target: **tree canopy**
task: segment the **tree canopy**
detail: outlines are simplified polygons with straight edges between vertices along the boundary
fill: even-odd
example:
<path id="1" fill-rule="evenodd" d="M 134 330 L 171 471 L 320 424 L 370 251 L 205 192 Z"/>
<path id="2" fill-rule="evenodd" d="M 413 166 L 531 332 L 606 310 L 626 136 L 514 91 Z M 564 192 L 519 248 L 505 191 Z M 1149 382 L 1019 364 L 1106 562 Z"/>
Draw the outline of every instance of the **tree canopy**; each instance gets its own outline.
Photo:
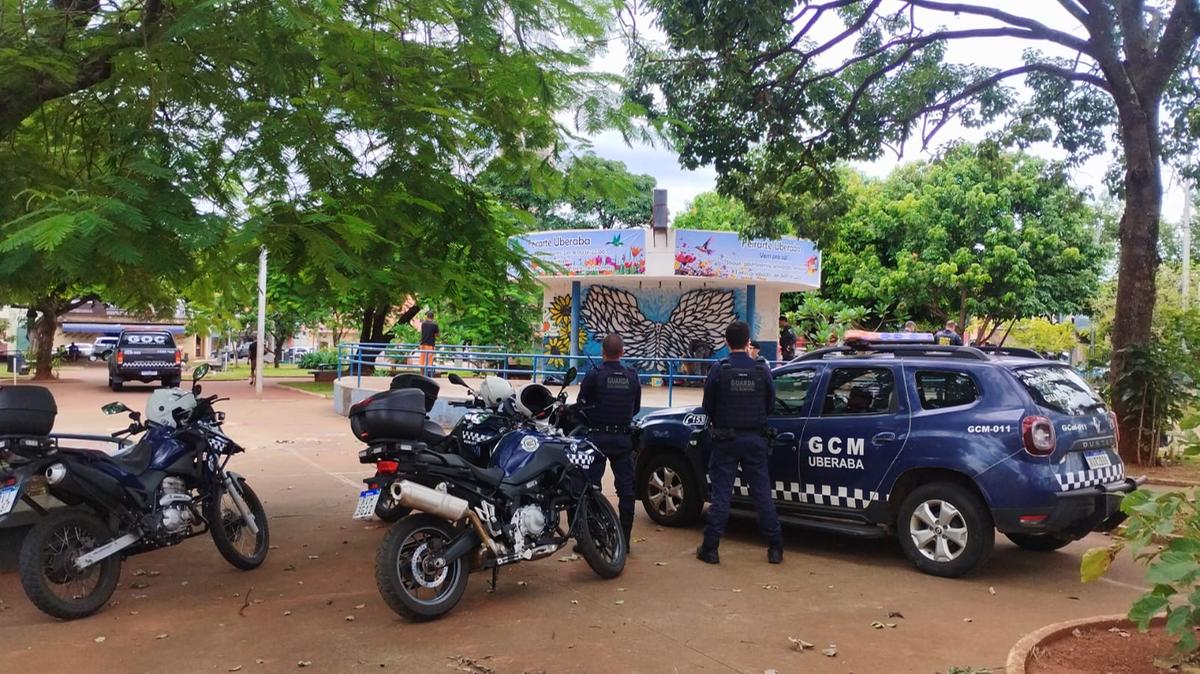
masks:
<path id="1" fill-rule="evenodd" d="M 990 128 L 1012 143 L 1053 142 L 1078 161 L 1113 148 L 1113 182 L 1126 203 L 1121 222 L 1117 320 L 1112 335 L 1114 349 L 1113 380 L 1119 378 L 1126 347 L 1150 340 L 1162 192 L 1161 161 L 1181 162 L 1200 136 L 1196 102 L 1200 101 L 1200 8 L 1194 0 L 1062 0 L 1018 5 L 935 0 L 651 0 L 667 39 L 665 50 L 650 46 L 638 51 L 635 72 L 637 98 L 673 124 L 684 165 L 712 164 L 718 169 L 720 190 L 741 197 L 760 219 L 772 218 L 771 202 L 753 199 L 777 183 L 801 181 L 814 186 L 832 183 L 829 168 L 834 160 L 874 159 L 888 149 L 899 152 L 912 143 L 926 147 L 947 124 Z M 949 59 L 951 44 L 963 43 L 983 48 L 1000 40 L 1025 44 L 1022 63 L 992 67 Z M 1123 452 L 1139 444 L 1140 429 L 1124 421 Z M 1137 417 L 1118 400 L 1118 414 L 1123 420 Z M 1023 81 L 1030 95 L 1022 95 L 1011 85 Z M 1184 171 L 1194 175 L 1200 168 L 1191 164 Z"/>

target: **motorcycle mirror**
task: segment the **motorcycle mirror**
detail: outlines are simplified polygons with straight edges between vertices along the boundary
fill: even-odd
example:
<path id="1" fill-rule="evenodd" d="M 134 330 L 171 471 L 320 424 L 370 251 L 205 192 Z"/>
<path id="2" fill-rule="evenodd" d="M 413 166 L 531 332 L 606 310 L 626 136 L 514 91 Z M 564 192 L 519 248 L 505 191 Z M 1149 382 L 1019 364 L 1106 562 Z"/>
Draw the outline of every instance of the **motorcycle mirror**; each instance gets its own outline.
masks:
<path id="1" fill-rule="evenodd" d="M 567 371 L 564 376 L 563 387 L 567 386 L 574 381 L 578 373 L 577 367 L 571 366 Z"/>
<path id="2" fill-rule="evenodd" d="M 126 405 L 120 402 L 112 402 L 101 407 L 101 410 L 107 415 L 114 415 L 131 410 Z"/>
<path id="3" fill-rule="evenodd" d="M 193 370 L 192 377 L 193 383 L 197 382 L 204 378 L 210 371 L 210 365 L 206 363 L 202 363 Z"/>
<path id="4" fill-rule="evenodd" d="M 451 372 L 448 376 L 449 382 L 455 385 L 460 386 L 467 386 L 464 380 L 457 373 Z"/>

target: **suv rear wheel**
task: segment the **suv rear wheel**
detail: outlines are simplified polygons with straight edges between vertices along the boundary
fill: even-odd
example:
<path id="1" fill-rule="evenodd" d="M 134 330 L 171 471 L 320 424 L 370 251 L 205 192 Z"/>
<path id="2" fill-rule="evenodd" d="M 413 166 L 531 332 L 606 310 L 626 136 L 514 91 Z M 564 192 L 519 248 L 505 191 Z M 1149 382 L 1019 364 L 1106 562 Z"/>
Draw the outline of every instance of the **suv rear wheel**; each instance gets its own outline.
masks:
<path id="1" fill-rule="evenodd" d="M 678 453 L 660 452 L 650 456 L 639 477 L 643 507 L 652 520 L 661 525 L 676 527 L 688 526 L 698 521 L 703 507 L 704 496 L 687 459 Z"/>
<path id="2" fill-rule="evenodd" d="M 1036 552 L 1050 552 L 1055 551 L 1073 542 L 1072 540 L 1058 537 L 1051 534 L 1040 534 L 1006 533 L 1005 536 L 1011 541 L 1023 549 Z"/>
<path id="3" fill-rule="evenodd" d="M 917 568 L 925 573 L 946 577 L 956 577 L 968 573 L 985 560 L 992 551 L 995 534 L 993 521 L 985 503 L 973 490 L 952 482 L 936 482 L 917 487 L 902 501 L 897 517 L 897 532 L 902 549 Z"/>

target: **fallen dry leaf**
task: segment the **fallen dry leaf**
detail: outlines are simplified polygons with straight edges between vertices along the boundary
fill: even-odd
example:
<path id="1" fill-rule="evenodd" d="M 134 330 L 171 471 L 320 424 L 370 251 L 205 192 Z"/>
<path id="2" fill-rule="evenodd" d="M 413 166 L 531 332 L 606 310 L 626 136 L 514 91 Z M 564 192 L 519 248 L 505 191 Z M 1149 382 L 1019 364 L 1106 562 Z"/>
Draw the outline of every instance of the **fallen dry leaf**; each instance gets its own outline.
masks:
<path id="1" fill-rule="evenodd" d="M 656 561 L 655 564 L 657 566 L 667 566 L 668 564 L 667 562 L 661 561 Z"/>
<path id="2" fill-rule="evenodd" d="M 348 622 L 353 622 L 356 618 L 352 615 L 348 615 L 346 616 L 345 617 L 345 621 Z"/>
<path id="3" fill-rule="evenodd" d="M 627 590 L 627 588 L 622 587 L 618 587 L 617 590 L 619 592 L 626 592 Z"/>
<path id="4" fill-rule="evenodd" d="M 96 643 L 103 643 L 107 640 L 105 636 L 99 636 L 94 639 L 95 644 Z"/>
<path id="5" fill-rule="evenodd" d="M 1072 635 L 1077 638 L 1079 638 L 1083 636 L 1083 632 L 1078 628 L 1076 628 L 1072 630 Z"/>
<path id="6" fill-rule="evenodd" d="M 287 572 L 295 571 L 296 569 L 295 565 L 293 564 L 288 564 L 283 570 Z"/>
<path id="7" fill-rule="evenodd" d="M 574 605 L 578 605 L 579 603 L 579 601 L 577 600 L 571 600 L 571 603 Z"/>
<path id="8" fill-rule="evenodd" d="M 828 657 L 837 657 L 838 651 L 836 645 L 831 643 L 828 647 L 822 650 L 822 654 Z"/>
<path id="9" fill-rule="evenodd" d="M 580 556 L 576 554 L 572 554 L 565 556 L 558 559 L 559 562 L 573 562 L 579 560 Z"/>
<path id="10" fill-rule="evenodd" d="M 626 602 L 623 600 L 616 600 L 614 603 L 617 605 L 622 605 Z"/>
<path id="11" fill-rule="evenodd" d="M 882 622 L 876 621 L 871 622 L 871 627 L 875 629 L 883 629 L 885 626 Z"/>
<path id="12" fill-rule="evenodd" d="M 898 611 L 889 611 L 887 618 L 897 618 L 902 619 L 904 618 L 903 614 Z"/>
<path id="13" fill-rule="evenodd" d="M 236 672 L 241 670 L 242 669 L 242 665 L 235 665 L 228 668 L 227 671 L 232 672 Z"/>
<path id="14" fill-rule="evenodd" d="M 298 667 L 305 668 L 303 667 L 308 667 L 312 665 L 312 662 L 307 660 L 302 660 L 297 663 Z"/>
<path id="15" fill-rule="evenodd" d="M 355 609 L 358 610 L 364 609 L 366 605 L 364 604 L 359 604 L 354 606 Z"/>
<path id="16" fill-rule="evenodd" d="M 288 610 L 289 611 L 284 611 L 283 614 L 284 616 L 288 616 L 292 615 L 292 611 Z"/>
<path id="17" fill-rule="evenodd" d="M 996 591 L 994 587 L 993 586 L 989 586 L 988 590 L 991 595 L 996 595 Z"/>
<path id="18" fill-rule="evenodd" d="M 163 640 L 168 638 L 170 634 L 166 633 L 161 633 L 163 634 L 156 635 L 155 639 L 158 640 Z"/>
<path id="19" fill-rule="evenodd" d="M 789 642 L 791 643 L 792 649 L 798 652 L 802 652 L 808 649 L 814 648 L 813 644 L 798 638 L 788 637 Z"/>
<path id="20" fill-rule="evenodd" d="M 774 584 L 764 584 L 760 587 L 765 590 L 772 590 L 777 589 L 780 587 L 778 585 Z"/>
<path id="21" fill-rule="evenodd" d="M 148 583 L 141 581 L 136 581 L 130 585 L 130 588 L 136 590 L 141 589 L 145 589 L 149 587 Z"/>
<path id="22" fill-rule="evenodd" d="M 309 555 L 306 557 L 310 560 L 315 560 L 319 559 L 319 555 Z"/>
<path id="23" fill-rule="evenodd" d="M 973 619 L 968 617 L 963 619 L 963 622 L 968 623 L 972 623 L 973 621 Z"/>
<path id="24" fill-rule="evenodd" d="M 520 586 L 526 586 L 528 585 L 527 581 L 522 581 L 517 581 L 517 585 Z"/>

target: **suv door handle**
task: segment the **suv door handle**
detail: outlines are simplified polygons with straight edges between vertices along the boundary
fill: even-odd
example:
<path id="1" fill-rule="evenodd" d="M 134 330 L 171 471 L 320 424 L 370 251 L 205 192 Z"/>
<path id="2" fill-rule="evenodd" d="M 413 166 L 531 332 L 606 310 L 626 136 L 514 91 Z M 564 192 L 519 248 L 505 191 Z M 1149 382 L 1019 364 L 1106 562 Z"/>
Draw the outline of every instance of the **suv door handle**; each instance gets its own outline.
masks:
<path id="1" fill-rule="evenodd" d="M 891 432 L 882 432 L 873 436 L 872 441 L 873 444 L 878 445 L 890 442 L 895 441 L 897 437 L 895 433 Z"/>
<path id="2" fill-rule="evenodd" d="M 796 437 L 794 433 L 790 432 L 785 432 L 779 434 L 775 436 L 774 440 L 776 444 L 781 444 L 790 443 L 794 442 Z"/>

